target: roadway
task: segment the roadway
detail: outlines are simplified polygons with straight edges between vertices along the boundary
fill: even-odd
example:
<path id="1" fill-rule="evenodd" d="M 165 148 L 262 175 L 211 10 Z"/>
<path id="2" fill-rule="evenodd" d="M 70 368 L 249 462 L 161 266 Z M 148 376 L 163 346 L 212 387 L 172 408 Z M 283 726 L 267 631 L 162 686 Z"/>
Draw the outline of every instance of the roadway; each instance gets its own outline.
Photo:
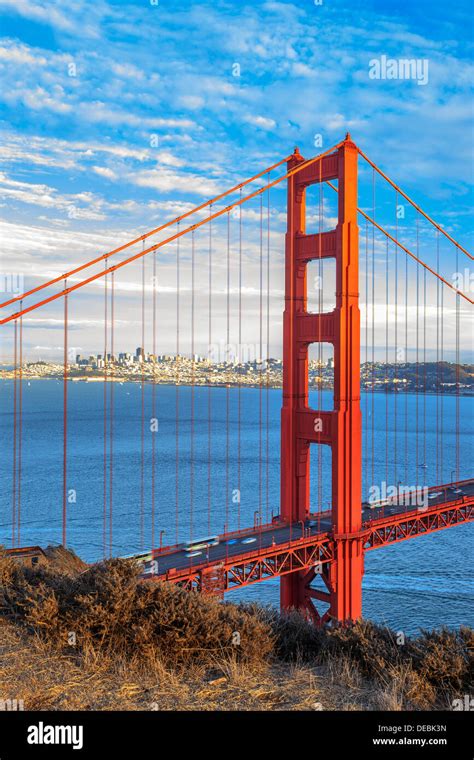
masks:
<path id="1" fill-rule="evenodd" d="M 152 568 L 149 554 L 144 563 L 145 577 L 154 571 L 154 575 L 162 575 L 172 569 L 178 570 L 195 568 L 211 562 L 217 564 L 223 560 L 262 548 L 267 548 L 275 545 L 286 544 L 291 540 L 296 540 L 307 536 L 327 533 L 332 531 L 333 525 L 330 511 L 313 515 L 305 522 L 291 525 L 278 523 L 263 525 L 238 534 L 227 534 L 219 538 L 219 544 L 198 550 L 200 554 L 190 557 L 182 545 L 168 549 L 154 551 L 155 566 Z M 433 487 L 428 490 L 427 507 L 429 509 L 458 500 L 464 496 L 474 496 L 474 478 L 456 485 Z M 425 506 L 408 505 L 400 500 L 401 504 L 393 500 L 388 505 L 369 507 L 367 503 L 362 503 L 362 522 L 364 528 L 370 527 L 371 522 L 382 517 L 395 517 L 404 512 L 412 512 L 417 509 L 421 512 L 426 511 Z"/>

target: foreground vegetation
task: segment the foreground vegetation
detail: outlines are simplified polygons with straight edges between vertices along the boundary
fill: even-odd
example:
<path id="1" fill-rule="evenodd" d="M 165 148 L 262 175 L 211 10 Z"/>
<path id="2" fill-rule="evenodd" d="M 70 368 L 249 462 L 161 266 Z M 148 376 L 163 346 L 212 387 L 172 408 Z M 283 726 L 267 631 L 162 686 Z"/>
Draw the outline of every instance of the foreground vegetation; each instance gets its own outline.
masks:
<path id="1" fill-rule="evenodd" d="M 474 669 L 474 632 L 468 628 L 427 632 L 405 640 L 390 629 L 365 621 L 351 627 L 317 630 L 297 613 L 281 616 L 277 611 L 255 605 L 235 605 L 192 594 L 165 583 L 138 583 L 135 568 L 124 560 L 112 560 L 88 567 L 71 553 L 60 550 L 49 552 L 50 564 L 35 569 L 24 567 L 0 553 L 0 700 L 23 700 L 24 709 L 229 709 L 391 709 L 450 709 L 454 700 L 472 692 Z"/>

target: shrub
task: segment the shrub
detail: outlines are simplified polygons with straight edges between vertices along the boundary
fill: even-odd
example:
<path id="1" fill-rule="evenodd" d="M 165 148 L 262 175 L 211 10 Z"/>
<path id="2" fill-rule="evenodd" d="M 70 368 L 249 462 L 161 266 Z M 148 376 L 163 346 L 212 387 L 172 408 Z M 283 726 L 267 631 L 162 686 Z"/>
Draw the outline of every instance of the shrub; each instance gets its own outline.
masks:
<path id="1" fill-rule="evenodd" d="M 74 578 L 42 568 L 32 570 L 7 562 L 0 567 L 3 590 L 0 607 L 4 614 L 13 615 L 49 642 L 58 646 L 67 646 L 69 634 L 74 632 L 76 651 L 116 658 L 145 659 L 158 651 L 170 665 L 191 661 L 208 661 L 211 654 L 231 654 L 240 661 L 253 662 L 267 658 L 274 647 L 270 625 L 241 606 L 220 603 L 215 599 L 188 592 L 165 582 L 137 583 L 137 571 L 131 563 L 116 559 L 95 565 Z"/>

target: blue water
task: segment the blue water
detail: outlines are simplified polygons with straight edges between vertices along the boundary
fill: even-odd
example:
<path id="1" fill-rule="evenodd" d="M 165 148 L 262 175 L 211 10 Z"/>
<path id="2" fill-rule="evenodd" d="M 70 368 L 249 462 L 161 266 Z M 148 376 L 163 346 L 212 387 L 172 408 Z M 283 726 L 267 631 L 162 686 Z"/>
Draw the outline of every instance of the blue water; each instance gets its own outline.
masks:
<path id="1" fill-rule="evenodd" d="M 240 391 L 240 468 L 239 463 L 239 389 L 194 389 L 194 428 L 193 483 L 191 492 L 191 388 L 158 386 L 155 391 L 158 431 L 151 432 L 152 387 L 145 386 L 145 424 L 142 492 L 141 417 L 142 394 L 139 383 L 114 384 L 113 461 L 113 555 L 127 554 L 151 546 L 152 524 L 151 464 L 153 436 L 155 443 L 155 537 L 169 544 L 189 537 L 252 525 L 257 518 L 266 521 L 279 511 L 279 448 L 281 391 L 246 388 Z M 469 524 L 365 554 L 364 615 L 410 633 L 419 627 L 473 625 L 472 543 L 474 526 Z M 376 394 L 362 398 L 362 409 L 368 435 L 364 434 L 364 492 L 373 483 L 419 485 L 450 481 L 456 462 L 455 430 L 456 402 L 452 396 L 399 396 Z M 23 382 L 22 474 L 21 481 L 21 545 L 60 543 L 62 527 L 63 383 L 46 380 Z M 67 542 L 83 559 L 92 560 L 104 556 L 103 383 L 68 383 L 68 489 Z M 11 546 L 12 482 L 13 382 L 0 382 L 0 436 L 1 446 L 0 542 Z M 330 501 L 330 448 L 312 449 L 311 511 L 327 508 Z M 473 420 L 474 398 L 459 398 L 460 439 L 459 478 L 472 476 L 473 444 L 470 428 Z M 252 599 L 271 604 L 278 604 L 278 582 L 269 581 L 229 594 L 228 599 Z M 312 407 L 330 408 L 331 392 L 310 394 Z M 211 406 L 211 465 L 208 469 L 208 402 Z M 109 475 L 107 471 L 106 541 L 109 534 Z M 436 444 L 442 419 L 443 445 Z M 417 411 L 420 436 L 414 435 Z M 179 413 L 179 437 L 176 433 L 176 409 Z M 405 438 L 405 418 L 410 432 Z M 390 433 L 387 439 L 386 418 Z"/>

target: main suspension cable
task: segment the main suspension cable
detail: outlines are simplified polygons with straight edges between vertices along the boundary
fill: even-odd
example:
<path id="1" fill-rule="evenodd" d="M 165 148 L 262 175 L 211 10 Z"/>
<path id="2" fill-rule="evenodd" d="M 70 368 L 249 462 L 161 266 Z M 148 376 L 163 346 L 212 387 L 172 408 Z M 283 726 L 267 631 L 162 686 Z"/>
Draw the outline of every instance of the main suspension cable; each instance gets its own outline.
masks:
<path id="1" fill-rule="evenodd" d="M 37 286 L 27 291 L 20 295 L 0 304 L 0 308 L 6 307 L 66 279 L 69 279 L 76 274 L 102 261 L 106 261 L 112 256 L 123 251 L 176 224 L 196 213 L 203 210 L 209 206 L 238 191 L 265 175 L 269 171 L 275 169 L 287 162 L 290 156 L 287 156 L 270 167 L 236 185 L 224 192 L 177 217 L 142 235 L 118 247 L 107 253 L 93 259 L 63 274 Z"/>
<path id="2" fill-rule="evenodd" d="M 265 192 L 305 168 L 320 160 L 328 154 L 338 149 L 342 142 L 318 156 L 301 163 L 298 166 L 272 181 L 270 184 L 256 190 L 248 195 L 211 214 L 212 204 L 210 204 L 210 212 L 209 216 L 182 230 L 146 249 L 138 252 L 124 260 L 107 268 L 103 271 L 90 276 L 84 280 L 23 309 L 0 320 L 0 325 L 8 323 L 16 319 L 22 314 L 28 313 L 56 300 L 101 278 L 107 273 L 117 270 L 173 242 L 178 238 L 206 224 L 210 224 L 214 220 Z"/>
<path id="3" fill-rule="evenodd" d="M 455 245 L 457 250 L 467 255 L 470 259 L 474 259 L 474 256 L 467 251 L 425 212 L 397 185 L 373 162 L 368 157 L 361 149 L 357 147 L 358 152 L 375 171 L 381 176 L 401 195 L 414 207 L 417 212 L 423 216 L 440 232 Z"/>

